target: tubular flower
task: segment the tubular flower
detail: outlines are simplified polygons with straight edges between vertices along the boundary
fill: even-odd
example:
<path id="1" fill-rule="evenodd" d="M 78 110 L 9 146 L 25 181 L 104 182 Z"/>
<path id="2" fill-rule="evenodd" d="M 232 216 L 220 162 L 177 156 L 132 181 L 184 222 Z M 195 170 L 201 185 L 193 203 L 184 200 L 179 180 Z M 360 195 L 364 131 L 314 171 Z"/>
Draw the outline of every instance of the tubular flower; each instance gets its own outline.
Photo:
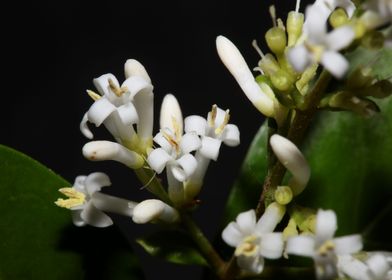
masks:
<path id="1" fill-rule="evenodd" d="M 296 71 L 301 72 L 314 63 L 320 63 L 333 75 L 337 78 L 342 78 L 349 66 L 347 60 L 338 51 L 343 49 L 351 44 L 355 36 L 355 32 L 351 27 L 347 25 L 339 27 L 328 33 L 327 30 L 327 21 L 331 11 L 325 9 L 324 1 L 320 1 L 320 3 L 307 7 L 305 21 L 303 29 L 303 42 L 295 46 L 288 51 L 287 55 L 290 62 Z"/>
<path id="2" fill-rule="evenodd" d="M 134 207 L 133 214 L 132 218 L 135 223 L 142 224 L 149 222 L 154 222 L 158 221 L 168 223 L 173 223 L 179 221 L 179 215 L 178 211 L 165 203 L 159 200 L 155 199 L 149 199 L 144 201 L 143 201 L 138 204 Z"/>
<path id="3" fill-rule="evenodd" d="M 283 241 L 282 233 L 273 233 L 274 229 L 284 216 L 285 208 L 277 203 L 272 203 L 267 208 L 262 217 L 256 222 L 255 210 L 251 210 L 241 213 L 237 216 L 236 221 L 231 223 L 223 230 L 222 235 L 223 240 L 229 245 L 236 248 L 235 251 L 235 255 L 237 259 L 238 266 L 243 269 L 254 274 L 258 274 L 261 273 L 264 267 L 264 258 L 277 259 L 282 256 L 284 242 Z"/>
<path id="4" fill-rule="evenodd" d="M 89 225 L 97 227 L 106 227 L 112 225 L 113 223 L 110 217 L 103 212 L 104 211 L 114 213 L 131 217 L 136 203 L 123 199 L 101 193 L 100 191 L 102 187 L 112 185 L 109 178 L 105 173 L 96 172 L 86 176 L 78 176 L 75 180 L 74 184 L 72 188 L 63 188 L 58 191 L 68 197 L 67 199 L 59 199 L 54 203 L 57 205 L 64 208 L 70 209 L 72 212 L 73 223 L 77 226 L 82 226 Z"/>
<path id="5" fill-rule="evenodd" d="M 80 125 L 81 132 L 88 138 L 92 140 L 93 136 L 87 125 L 87 122 L 92 122 L 98 127 L 103 123 L 117 141 L 117 142 L 137 152 L 144 153 L 146 148 L 152 145 L 153 113 L 153 89 L 150 78 L 142 65 L 137 60 L 128 60 L 125 65 L 125 74 L 127 78 L 121 86 L 116 78 L 113 74 L 105 74 L 93 80 L 95 86 L 100 94 L 91 91 L 87 91 L 94 101 L 93 104 L 84 116 Z M 132 126 L 137 124 L 137 134 Z"/>
<path id="6" fill-rule="evenodd" d="M 195 133 L 201 137 L 201 146 L 196 152 L 195 157 L 198 163 L 196 171 L 189 178 L 186 185 L 186 192 L 188 197 L 192 198 L 197 195 L 203 182 L 204 177 L 209 164 L 210 160 L 217 160 L 222 142 L 229 146 L 233 147 L 239 145 L 240 141 L 240 133 L 237 126 L 229 123 L 230 115 L 228 110 L 225 111 L 213 104 L 212 109 L 208 114 L 207 119 L 196 115 L 188 116 L 185 120 L 185 133 Z"/>
<path id="7" fill-rule="evenodd" d="M 286 252 L 290 254 L 298 255 L 308 257 L 312 257 L 315 263 L 316 275 L 318 279 L 334 279 L 338 277 L 337 256 L 347 255 L 358 252 L 362 249 L 362 243 L 361 236 L 357 234 L 335 238 L 333 238 L 335 232 L 337 228 L 336 214 L 331 210 L 319 210 L 317 214 L 315 236 L 303 235 L 293 237 L 289 237 L 287 241 Z"/>

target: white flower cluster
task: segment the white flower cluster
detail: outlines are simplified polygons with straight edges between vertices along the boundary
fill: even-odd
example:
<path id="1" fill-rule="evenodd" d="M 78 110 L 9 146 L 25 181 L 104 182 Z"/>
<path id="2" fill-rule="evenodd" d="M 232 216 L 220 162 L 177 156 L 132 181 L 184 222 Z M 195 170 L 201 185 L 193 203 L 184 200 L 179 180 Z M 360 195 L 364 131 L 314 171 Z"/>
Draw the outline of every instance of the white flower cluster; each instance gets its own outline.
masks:
<path id="1" fill-rule="evenodd" d="M 200 191 L 210 160 L 217 160 L 221 143 L 234 147 L 240 143 L 238 126 L 229 123 L 229 110 L 225 111 L 214 105 L 206 119 L 200 116 L 192 115 L 183 120 L 182 113 L 176 98 L 170 94 L 166 95 L 162 103 L 160 119 L 160 132 L 153 137 L 153 119 L 154 114 L 153 101 L 154 95 L 150 77 L 142 64 L 132 58 L 125 63 L 125 72 L 126 80 L 120 85 L 118 81 L 113 74 L 105 74 L 93 80 L 99 94 L 89 90 L 87 92 L 94 102 L 81 121 L 80 128 L 82 132 L 87 138 L 92 139 L 93 134 L 88 127 L 87 122 L 94 123 L 97 127 L 103 124 L 112 135 L 116 141 L 92 141 L 84 145 L 82 150 L 85 157 L 91 161 L 113 160 L 123 164 L 137 172 L 144 169 L 150 169 L 159 174 L 166 168 L 168 187 L 167 191 L 169 199 L 163 201 L 156 199 L 149 199 L 138 203 L 111 196 L 100 192 L 101 188 L 111 184 L 108 176 L 102 173 L 93 173 L 87 176 L 78 176 L 72 188 L 65 188 L 59 189 L 68 199 L 57 199 L 56 204 L 61 207 L 71 209 L 75 226 L 82 226 L 87 224 L 98 227 L 105 227 L 112 224 L 112 219 L 103 212 L 115 213 L 132 217 L 135 223 L 160 222 L 173 223 L 179 221 L 179 213 L 173 206 L 182 206 L 191 202 Z M 153 141 L 161 147 L 154 148 Z"/>

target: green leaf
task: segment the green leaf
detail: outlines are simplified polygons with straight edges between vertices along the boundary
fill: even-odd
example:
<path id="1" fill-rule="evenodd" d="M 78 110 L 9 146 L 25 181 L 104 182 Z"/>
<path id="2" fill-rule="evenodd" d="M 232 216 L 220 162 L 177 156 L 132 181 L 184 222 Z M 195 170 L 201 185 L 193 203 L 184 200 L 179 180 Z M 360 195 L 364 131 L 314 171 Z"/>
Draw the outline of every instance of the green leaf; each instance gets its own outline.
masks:
<path id="1" fill-rule="evenodd" d="M 369 244 L 373 244 L 375 250 L 378 244 L 378 249 L 391 249 L 391 241 L 386 236 L 392 236 L 392 229 L 386 225 L 388 218 L 392 216 L 392 211 L 390 205 L 392 198 L 392 166 L 391 162 L 392 152 L 392 97 L 377 102 L 382 112 L 370 118 L 364 118 L 349 112 L 320 112 L 313 124 L 301 148 L 310 164 L 312 172 L 310 181 L 304 192 L 300 194 L 297 200 L 302 206 L 329 209 L 333 209 L 337 212 L 339 229 L 337 235 L 364 232 Z M 235 183 L 229 198 L 226 210 L 226 222 L 233 220 L 238 213 L 256 206 L 259 198 L 263 181 L 266 175 L 267 165 L 267 153 L 266 149 L 267 133 L 267 128 L 265 123 L 257 134 L 246 156 L 239 178 Z"/>
<path id="2" fill-rule="evenodd" d="M 119 233 L 116 228 L 98 229 L 90 227 L 78 228 L 72 225 L 70 211 L 55 206 L 54 202 L 59 196 L 58 189 L 70 185 L 69 183 L 36 161 L 23 154 L 4 146 L 0 146 L 0 237 L 0 280 L 14 279 L 84 279 L 99 276 L 99 279 L 143 279 L 136 259 L 124 239 L 119 237 Z"/>
<path id="3" fill-rule="evenodd" d="M 137 239 L 136 242 L 144 248 L 146 252 L 153 256 L 158 257 L 170 262 L 178 264 L 195 265 L 201 265 L 206 266 L 208 265 L 206 261 L 196 247 L 196 246 L 190 238 L 185 232 L 178 230 L 163 230 L 152 234 L 149 236 Z"/>

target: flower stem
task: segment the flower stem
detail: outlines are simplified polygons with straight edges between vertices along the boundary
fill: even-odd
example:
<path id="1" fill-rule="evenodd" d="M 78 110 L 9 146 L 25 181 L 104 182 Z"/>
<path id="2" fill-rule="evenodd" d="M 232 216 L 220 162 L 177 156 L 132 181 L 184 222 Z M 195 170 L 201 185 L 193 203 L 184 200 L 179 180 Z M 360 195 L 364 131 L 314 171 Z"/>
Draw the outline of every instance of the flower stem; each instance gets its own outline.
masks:
<path id="1" fill-rule="evenodd" d="M 218 254 L 213 247 L 209 241 L 205 236 L 200 229 L 193 220 L 187 213 L 181 213 L 181 220 L 184 226 L 199 249 L 210 265 L 211 267 L 219 278 L 222 279 L 223 273 L 224 273 L 225 263 Z"/>
<path id="2" fill-rule="evenodd" d="M 155 176 L 155 174 L 152 170 L 143 168 L 141 168 L 134 170 L 134 171 L 139 180 L 143 184 L 143 188 L 145 188 L 155 195 L 160 199 L 166 203 L 170 205 L 172 205 L 172 203 L 167 193 L 160 182 L 159 181 Z"/>

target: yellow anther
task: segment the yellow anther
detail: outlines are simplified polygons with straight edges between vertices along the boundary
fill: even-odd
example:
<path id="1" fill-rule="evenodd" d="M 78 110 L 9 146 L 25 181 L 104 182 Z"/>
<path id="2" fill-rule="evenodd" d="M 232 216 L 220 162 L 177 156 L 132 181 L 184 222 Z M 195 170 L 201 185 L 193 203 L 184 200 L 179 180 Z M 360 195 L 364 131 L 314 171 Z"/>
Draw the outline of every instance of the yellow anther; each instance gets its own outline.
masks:
<path id="1" fill-rule="evenodd" d="M 161 132 L 163 136 L 175 150 L 178 155 L 180 151 L 180 148 L 178 142 L 170 135 L 166 132 L 162 130 L 161 131 Z"/>
<path id="2" fill-rule="evenodd" d="M 55 203 L 57 206 L 69 209 L 78 206 L 82 205 L 85 201 L 85 194 L 76 190 L 73 188 L 62 188 L 58 190 L 63 194 L 68 197 L 67 199 L 63 199 L 59 198 Z"/>
<path id="3" fill-rule="evenodd" d="M 335 246 L 335 245 L 332 240 L 328 240 L 322 244 L 319 248 L 318 250 L 318 254 L 322 255 L 326 255 L 330 252 L 334 250 Z"/>
<path id="4" fill-rule="evenodd" d="M 277 24 L 276 21 L 276 9 L 274 5 L 272 5 L 269 7 L 269 11 L 273 24 L 273 25 L 275 28 Z"/>
<path id="5" fill-rule="evenodd" d="M 109 78 L 108 80 L 109 84 L 109 87 L 114 94 L 119 97 L 121 96 L 128 91 L 128 88 L 125 86 L 121 87 L 121 88 L 116 85 L 113 80 Z"/>
<path id="6" fill-rule="evenodd" d="M 95 101 L 99 100 L 101 97 L 102 96 L 98 94 L 91 90 L 86 90 L 87 94 Z"/>
<path id="7" fill-rule="evenodd" d="M 209 123 L 210 127 L 214 127 L 215 126 L 215 122 L 217 114 L 217 105 L 215 104 L 213 105 L 212 106 L 212 110 L 211 108 Z"/>
<path id="8" fill-rule="evenodd" d="M 181 132 L 180 126 L 177 120 L 173 115 L 172 118 L 172 122 L 174 130 L 174 134 L 175 134 L 176 141 L 180 141 L 181 137 L 182 137 Z"/>
<path id="9" fill-rule="evenodd" d="M 253 256 L 258 253 L 259 247 L 257 244 L 257 241 L 258 237 L 257 237 L 253 235 L 246 237 L 240 245 L 236 248 L 235 252 L 235 256 L 245 255 L 246 256 Z"/>
<path id="10" fill-rule="evenodd" d="M 221 125 L 215 129 L 215 134 L 217 134 L 218 135 L 222 133 L 225 127 L 228 123 L 230 119 L 230 113 L 229 115 L 230 110 L 228 108 L 225 113 L 225 116 L 223 121 Z"/>

